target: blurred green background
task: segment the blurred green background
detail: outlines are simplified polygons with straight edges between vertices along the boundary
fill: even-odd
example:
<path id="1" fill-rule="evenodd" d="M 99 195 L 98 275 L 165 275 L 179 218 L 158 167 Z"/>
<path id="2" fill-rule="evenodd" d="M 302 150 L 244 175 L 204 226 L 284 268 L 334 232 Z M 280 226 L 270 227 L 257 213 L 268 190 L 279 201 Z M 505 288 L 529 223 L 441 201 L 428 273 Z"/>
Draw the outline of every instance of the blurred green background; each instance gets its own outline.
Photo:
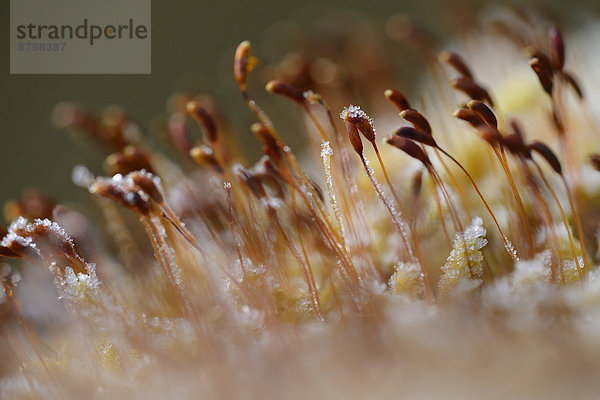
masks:
<path id="1" fill-rule="evenodd" d="M 245 109 L 233 81 L 231 63 L 235 47 L 241 40 L 248 39 L 260 50 L 260 45 L 274 24 L 292 20 L 310 28 L 312 21 L 333 10 L 350 10 L 363 14 L 382 24 L 386 17 L 399 12 L 408 14 L 438 32 L 451 31 L 453 26 L 460 23 L 460 10 L 468 10 L 495 2 L 474 0 L 458 1 L 444 0 L 436 1 L 408 0 L 359 2 L 344 0 L 329 0 L 313 3 L 279 0 L 241 1 L 213 1 L 181 0 L 177 1 L 152 1 L 152 75 L 9 75 L 8 28 L 4 29 L 0 50 L 3 58 L 0 68 L 1 89 L 0 106 L 2 133 L 0 148 L 0 203 L 19 196 L 25 187 L 38 187 L 53 197 L 68 202 L 78 202 L 89 195 L 71 183 L 71 171 L 75 164 L 86 164 L 94 173 L 100 173 L 103 156 L 92 145 L 81 138 L 73 138 L 63 132 L 54 130 L 50 123 L 50 113 L 56 103 L 67 100 L 81 101 L 97 111 L 111 104 L 121 105 L 147 128 L 158 115 L 165 112 L 165 102 L 173 91 L 193 85 L 204 92 L 214 94 L 231 120 L 238 113 L 246 127 L 252 122 L 252 117 Z M 599 14 L 599 1 L 573 1 L 553 0 L 538 2 L 542 7 L 560 16 L 563 24 L 576 21 L 583 13 Z M 9 26 L 9 0 L 1 0 L 0 13 L 5 28 Z"/>

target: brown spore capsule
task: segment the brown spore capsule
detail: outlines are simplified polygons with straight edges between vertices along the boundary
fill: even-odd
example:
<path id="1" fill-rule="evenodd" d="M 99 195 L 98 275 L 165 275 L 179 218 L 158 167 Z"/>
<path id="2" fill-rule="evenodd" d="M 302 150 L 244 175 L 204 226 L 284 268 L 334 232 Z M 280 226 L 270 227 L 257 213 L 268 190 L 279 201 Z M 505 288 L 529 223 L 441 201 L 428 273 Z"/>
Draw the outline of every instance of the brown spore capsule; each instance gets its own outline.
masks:
<path id="1" fill-rule="evenodd" d="M 143 150 L 135 146 L 126 146 L 121 152 L 113 153 L 106 158 L 104 164 L 105 170 L 109 175 L 120 174 L 125 175 L 131 172 L 141 170 L 145 170 L 152 173 L 154 172 L 151 162 L 149 154 Z"/>
<path id="2" fill-rule="evenodd" d="M 413 109 L 406 109 L 400 112 L 400 116 L 410 123 L 415 127 L 425 132 L 430 135 L 432 134 L 432 130 L 430 125 L 428 121 L 422 114 L 417 111 Z"/>
<path id="3" fill-rule="evenodd" d="M 95 194 L 115 200 L 126 208 L 143 215 L 149 215 L 152 208 L 148 200 L 135 190 L 124 190 L 107 179 L 98 179 L 91 184 L 89 189 L 90 193 Z"/>
<path id="4" fill-rule="evenodd" d="M 240 43 L 237 48 L 235 53 L 234 60 L 234 76 L 241 90 L 244 91 L 246 90 L 247 78 L 248 74 L 255 66 L 257 62 L 255 58 L 250 55 L 250 48 L 251 50 L 250 42 L 246 40 Z"/>
<path id="5" fill-rule="evenodd" d="M 163 196 L 157 182 L 154 180 L 158 178 L 147 172 L 146 173 L 138 171 L 130 173 L 127 177 L 131 179 L 133 183 L 137 186 L 143 191 L 150 196 L 151 199 L 160 204 L 164 202 Z"/>
<path id="6" fill-rule="evenodd" d="M 20 199 L 7 201 L 4 206 L 4 212 L 6 220 L 11 221 L 15 220 L 17 217 L 22 216 L 28 219 L 51 219 L 53 210 L 57 204 L 56 202 L 45 195 L 37 189 L 32 188 L 25 190 Z"/>
<path id="7" fill-rule="evenodd" d="M 349 105 L 340 113 L 340 117 L 349 124 L 355 125 L 355 126 L 363 135 L 369 142 L 374 143 L 376 139 L 375 131 L 372 120 L 359 106 Z"/>
<path id="8" fill-rule="evenodd" d="M 413 127 L 406 126 L 398 129 L 394 132 L 394 136 L 398 136 L 407 139 L 413 140 L 420 143 L 433 147 L 438 147 L 437 143 L 433 137 L 425 132 Z"/>
<path id="9" fill-rule="evenodd" d="M 363 145 L 357 128 L 353 123 L 347 122 L 346 125 L 347 130 L 350 142 L 352 146 L 356 153 L 362 156 L 363 152 Z"/>
<path id="10" fill-rule="evenodd" d="M 209 166 L 210 167 L 219 174 L 223 172 L 223 170 L 218 161 L 214 155 L 214 153 L 210 147 L 203 145 L 201 146 L 193 147 L 189 153 L 190 156 L 197 164 Z"/>
<path id="11" fill-rule="evenodd" d="M 213 117 L 201 104 L 196 101 L 192 100 L 186 104 L 186 109 L 187 113 L 200 123 L 206 133 L 206 137 L 211 144 L 217 143 L 218 137 L 218 133 L 215 122 Z"/>
<path id="12" fill-rule="evenodd" d="M 472 110 L 489 126 L 497 130 L 497 120 L 495 115 L 493 111 L 486 104 L 481 101 L 477 100 L 471 100 L 467 105 L 468 108 Z"/>
<path id="13" fill-rule="evenodd" d="M 449 65 L 455 69 L 460 75 L 473 81 L 473 75 L 460 55 L 453 52 L 447 51 L 442 51 L 439 55 L 439 60 Z"/>
<path id="14" fill-rule="evenodd" d="M 533 141 L 528 147 L 530 150 L 535 152 L 544 158 L 550 166 L 557 174 L 562 175 L 562 169 L 561 164 L 558 158 L 555 154 L 547 145 L 542 142 L 538 141 Z"/>
<path id="15" fill-rule="evenodd" d="M 263 185 L 260 179 L 247 169 L 238 164 L 234 166 L 233 170 L 234 174 L 238 179 L 242 183 L 251 191 L 253 195 L 259 199 L 266 198 L 267 194 Z"/>
<path id="16" fill-rule="evenodd" d="M 472 99 L 474 100 L 487 101 L 492 107 L 494 104 L 489 94 L 486 90 L 476 83 L 469 79 L 464 77 L 460 77 L 450 82 L 451 86 L 456 89 L 464 93 Z"/>
<path id="17" fill-rule="evenodd" d="M 530 59 L 529 64 L 533 70 L 536 74 L 545 92 L 552 96 L 553 84 L 553 75 L 552 70 L 545 67 L 543 63 L 541 63 L 539 58 L 533 57 L 535 58 Z"/>
<path id="18" fill-rule="evenodd" d="M 470 124 L 472 127 L 477 128 L 485 124 L 484 120 L 475 112 L 472 110 L 464 108 L 460 108 L 453 113 L 454 117 L 462 120 Z"/>
<path id="19" fill-rule="evenodd" d="M 277 80 L 273 80 L 268 82 L 265 88 L 267 92 L 284 96 L 293 101 L 303 105 L 307 102 L 304 96 L 304 92 L 295 86 L 290 84 L 285 83 Z"/>
<path id="20" fill-rule="evenodd" d="M 388 89 L 384 91 L 384 96 L 400 111 L 402 111 L 411 108 L 409 103 L 405 96 L 401 92 L 392 89 Z"/>
<path id="21" fill-rule="evenodd" d="M 263 149 L 263 153 L 267 154 L 272 157 L 276 160 L 281 161 L 282 157 L 282 150 L 281 146 L 279 142 L 271 130 L 263 124 L 258 122 L 251 125 L 251 131 L 264 145 Z"/>
<path id="22" fill-rule="evenodd" d="M 185 156 L 187 156 L 193 146 L 187 132 L 184 114 L 176 112 L 170 115 L 167 124 L 167 130 L 172 143 L 177 150 L 179 152 Z"/>
<path id="23" fill-rule="evenodd" d="M 401 150 L 410 156 L 422 162 L 426 167 L 430 167 L 431 163 L 428 157 L 421 147 L 411 140 L 405 138 L 397 135 L 393 135 L 386 139 L 386 143 L 387 143 Z"/>
<path id="24" fill-rule="evenodd" d="M 81 130 L 91 135 L 96 136 L 98 135 L 99 127 L 99 120 L 93 113 L 80 104 L 72 102 L 62 102 L 55 106 L 52 112 L 52 122 L 55 127 L 59 129 L 76 129 Z"/>

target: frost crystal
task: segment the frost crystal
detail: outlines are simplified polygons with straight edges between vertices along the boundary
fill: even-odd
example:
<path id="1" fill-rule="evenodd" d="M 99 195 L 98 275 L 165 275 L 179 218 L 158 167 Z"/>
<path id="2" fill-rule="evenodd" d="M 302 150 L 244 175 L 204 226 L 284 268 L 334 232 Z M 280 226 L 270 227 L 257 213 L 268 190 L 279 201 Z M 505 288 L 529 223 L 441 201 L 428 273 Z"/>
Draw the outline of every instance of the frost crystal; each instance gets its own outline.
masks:
<path id="1" fill-rule="evenodd" d="M 234 260 L 232 268 L 232 275 L 237 281 L 242 281 L 244 277 L 243 271 L 251 275 L 257 276 L 266 273 L 266 266 L 262 263 L 255 265 L 251 259 L 247 257 L 242 258 L 243 264 L 243 269 L 239 259 Z"/>
<path id="2" fill-rule="evenodd" d="M 333 184 L 333 180 L 331 170 L 331 156 L 333 155 L 333 151 L 330 146 L 329 141 L 323 141 L 321 144 L 321 154 L 323 165 L 325 171 L 327 187 L 330 203 L 332 208 L 342 237 L 342 241 L 346 244 L 346 240 L 344 232 L 344 228 L 342 223 L 342 219 L 335 192 Z"/>
<path id="3" fill-rule="evenodd" d="M 359 106 L 355 106 L 351 104 L 347 107 L 344 108 L 340 114 L 340 118 L 344 120 L 349 120 L 366 119 L 373 127 L 373 121 Z"/>
<path id="4" fill-rule="evenodd" d="M 135 171 L 135 173 L 144 177 L 152 181 L 154 185 L 160 193 L 163 193 L 162 182 L 160 177 L 149 172 L 144 169 L 137 171 Z M 133 186 L 131 187 L 136 187 L 136 185 L 132 177 L 132 173 L 131 173 L 124 177 L 127 183 L 127 184 Z"/>
<path id="5" fill-rule="evenodd" d="M 321 144 L 321 157 L 324 157 L 333 155 L 333 152 L 330 146 L 329 141 L 323 141 Z"/>
<path id="6" fill-rule="evenodd" d="M 5 247 L 11 247 L 12 243 L 16 243 L 24 247 L 30 247 L 28 246 L 35 247 L 32 243 L 32 239 L 29 237 L 23 237 L 18 235 L 17 233 L 8 231 L 10 232 L 2 239 L 2 242 L 0 242 L 0 246 Z"/>
<path id="7" fill-rule="evenodd" d="M 480 250 L 488 243 L 485 237 L 486 231 L 482 225 L 482 219 L 479 217 L 474 217 L 463 233 L 456 233 L 453 243 L 453 248 L 442 269 L 442 274 L 439 284 L 442 292 L 446 292 L 450 289 L 460 284 L 464 280 L 476 280 L 482 277 L 483 273 L 483 254 Z"/>
<path id="8" fill-rule="evenodd" d="M 62 293 L 59 297 L 59 299 L 64 299 L 86 303 L 91 303 L 93 300 L 94 294 L 100 286 L 100 282 L 97 277 L 95 270 L 95 264 L 87 264 L 88 274 L 81 273 L 76 274 L 70 266 L 65 267 L 64 277 L 60 283 L 60 287 Z"/>
<path id="9" fill-rule="evenodd" d="M 73 242 L 71 238 L 67 233 L 64 228 L 62 228 L 59 224 L 48 219 L 35 219 L 33 223 L 29 225 L 28 229 L 33 230 L 33 228 L 42 226 L 55 234 L 59 238 L 60 238 L 62 242 L 65 242 L 73 246 Z"/>
<path id="10" fill-rule="evenodd" d="M 420 296 L 424 291 L 424 287 L 423 276 L 417 263 L 401 263 L 394 267 L 395 271 L 390 278 L 388 283 L 391 292 L 395 294 L 401 294 L 411 296 Z"/>
<path id="11" fill-rule="evenodd" d="M 3 237 L 1 243 L 0 241 L 0 246 L 5 247 L 10 247 L 14 243 L 20 245 L 18 246 L 36 248 L 32 238 L 27 235 L 31 232 L 28 220 L 23 217 L 19 216 L 11 223 L 8 229 L 8 233 Z"/>
<path id="12" fill-rule="evenodd" d="M 308 90 L 303 93 L 304 98 L 311 104 L 316 104 L 320 102 L 321 102 L 321 97 L 319 94 L 315 93 L 311 90 Z"/>
<path id="13" fill-rule="evenodd" d="M 572 259 L 563 260 L 561 267 L 561 279 L 567 284 L 579 282 L 580 278 L 579 273 L 583 270 L 584 266 L 583 257 L 579 256 L 576 261 Z"/>
<path id="14" fill-rule="evenodd" d="M 167 234 L 164 226 L 161 221 L 159 217 L 152 216 L 151 220 L 153 224 L 156 228 L 160 246 L 162 252 L 166 258 L 164 261 L 168 264 L 171 270 L 170 273 L 173 275 L 175 282 L 178 286 L 182 285 L 181 273 L 180 269 L 176 263 L 172 248 L 168 244 L 167 238 Z"/>
<path id="15" fill-rule="evenodd" d="M 395 225 L 399 228 L 400 232 L 404 239 L 405 243 L 410 243 L 410 238 L 408 232 L 408 225 L 398 210 L 394 206 L 394 204 L 391 198 L 385 194 L 381 185 L 377 180 L 375 176 L 374 171 L 369 165 L 369 161 L 365 159 L 365 163 L 364 166 L 366 174 L 378 197 L 381 201 L 388 209 L 393 219 Z M 410 258 L 414 258 L 412 250 L 409 245 L 408 250 Z"/>

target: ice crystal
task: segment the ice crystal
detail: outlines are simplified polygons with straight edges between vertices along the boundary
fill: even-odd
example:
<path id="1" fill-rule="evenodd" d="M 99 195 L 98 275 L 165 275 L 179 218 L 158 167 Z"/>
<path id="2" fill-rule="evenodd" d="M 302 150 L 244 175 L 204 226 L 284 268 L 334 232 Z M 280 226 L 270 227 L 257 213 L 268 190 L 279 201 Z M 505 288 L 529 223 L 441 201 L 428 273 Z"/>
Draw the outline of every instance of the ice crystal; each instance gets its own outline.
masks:
<path id="1" fill-rule="evenodd" d="M 153 224 L 156 228 L 157 232 L 156 233 L 158 237 L 160 249 L 159 249 L 165 256 L 164 262 L 168 265 L 170 269 L 169 273 L 173 275 L 174 283 L 180 287 L 182 284 L 181 271 L 178 265 L 176 264 L 174 255 L 173 250 L 168 244 L 168 237 L 164 226 L 160 218 L 153 216 L 151 218 Z"/>
<path id="2" fill-rule="evenodd" d="M 350 120 L 366 120 L 371 126 L 374 130 L 373 120 L 362 110 L 360 106 L 355 106 L 351 104 L 344 108 L 340 114 L 340 118 L 345 121 Z"/>
<path id="3" fill-rule="evenodd" d="M 8 233 L 4 236 L 0 242 L 0 246 L 9 248 L 14 244 L 26 248 L 30 248 L 35 250 L 39 255 L 39 251 L 31 236 L 32 228 L 27 219 L 19 215 L 10 225 L 8 229 Z"/>
<path id="4" fill-rule="evenodd" d="M 564 283 L 570 284 L 573 283 L 580 282 L 580 271 L 582 271 L 584 266 L 583 259 L 582 257 L 577 257 L 577 260 L 573 259 L 569 259 L 563 260 L 561 267 L 561 272 L 560 276 Z"/>
<path id="5" fill-rule="evenodd" d="M 144 177 L 152 181 L 153 183 L 160 193 L 163 193 L 162 182 L 160 177 L 147 171 L 144 169 L 140 170 L 135 172 L 135 173 Z M 136 186 L 133 180 L 132 175 L 133 174 L 129 174 L 124 177 L 124 178 L 131 187 L 135 187 Z"/>
<path id="6" fill-rule="evenodd" d="M 333 155 L 333 151 L 330 146 L 329 141 L 323 141 L 321 144 L 321 157 L 331 156 Z"/>
<path id="7" fill-rule="evenodd" d="M 341 214 L 338 204 L 333 183 L 333 179 L 331 171 L 331 156 L 333 155 L 333 151 L 328 141 L 323 141 L 321 144 L 321 155 L 326 177 L 327 189 L 331 206 L 338 225 L 341 232 L 342 240 L 345 244 L 347 243 L 345 237 Z"/>
<path id="8" fill-rule="evenodd" d="M 101 285 L 97 277 L 94 264 L 88 264 L 88 273 L 75 273 L 73 269 L 69 266 L 64 268 L 64 275 L 60 284 L 61 293 L 58 298 L 77 302 L 84 305 L 91 305 L 94 301 L 94 297 Z"/>
<path id="9" fill-rule="evenodd" d="M 482 219 L 479 217 L 474 217 L 470 224 L 466 228 L 464 232 L 456 234 L 453 243 L 453 247 L 450 254 L 442 268 L 442 274 L 439 284 L 441 292 L 445 292 L 460 284 L 462 280 L 479 280 L 483 274 L 483 254 L 481 250 L 488 242 L 485 237 L 486 231 L 482 225 Z"/>
<path id="10" fill-rule="evenodd" d="M 410 243 L 410 238 L 408 232 L 408 225 L 402 216 L 399 210 L 395 208 L 393 200 L 388 196 L 385 193 L 381 184 L 377 180 L 374 174 L 374 170 L 370 167 L 368 161 L 365 160 L 364 168 L 369 180 L 381 202 L 388 208 L 394 223 L 398 228 L 402 236 L 405 243 Z M 410 246 L 407 247 L 408 253 L 411 259 L 415 257 Z"/>
<path id="11" fill-rule="evenodd" d="M 243 266 L 240 262 L 240 260 L 236 258 L 233 262 L 231 274 L 237 280 L 241 282 L 245 277 L 251 278 L 259 276 L 266 272 L 266 267 L 263 263 L 255 264 L 253 262 L 249 257 L 245 257 L 241 260 L 243 261 Z"/>
<path id="12" fill-rule="evenodd" d="M 21 246 L 26 247 L 34 247 L 33 241 L 31 237 L 23 237 L 19 235 L 13 231 L 9 231 L 7 235 L 3 237 L 2 241 L 0 242 L 0 246 L 5 247 L 10 247 L 14 242 Z"/>
<path id="13" fill-rule="evenodd" d="M 311 90 L 308 90 L 303 93 L 304 98 L 311 104 L 317 104 L 322 102 L 322 98 L 320 94 L 316 93 Z"/>
<path id="14" fill-rule="evenodd" d="M 394 267 L 394 272 L 390 278 L 388 284 L 391 292 L 395 294 L 401 294 L 413 297 L 420 296 L 424 291 L 424 286 L 422 273 L 419 265 L 415 263 L 400 263 Z"/>
<path id="15" fill-rule="evenodd" d="M 37 227 L 43 227 L 54 234 L 56 238 L 60 239 L 62 243 L 65 243 L 69 245 L 73 248 L 74 247 L 74 243 L 72 239 L 63 227 L 62 228 L 59 224 L 48 219 L 35 219 L 32 224 L 29 224 L 27 230 L 32 231 Z"/>

